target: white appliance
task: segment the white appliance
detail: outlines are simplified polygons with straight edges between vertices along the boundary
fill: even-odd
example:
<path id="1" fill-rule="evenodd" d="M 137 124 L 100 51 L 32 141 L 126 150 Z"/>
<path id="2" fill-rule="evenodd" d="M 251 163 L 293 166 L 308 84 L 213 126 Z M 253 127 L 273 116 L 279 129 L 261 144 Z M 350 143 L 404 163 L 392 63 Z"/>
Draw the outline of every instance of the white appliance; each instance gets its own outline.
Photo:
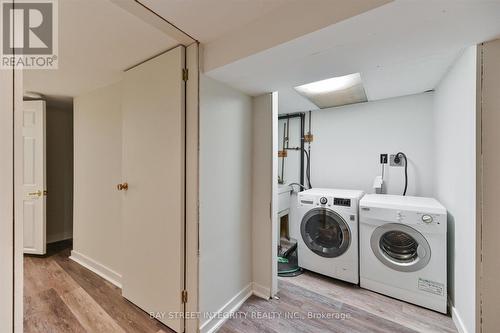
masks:
<path id="1" fill-rule="evenodd" d="M 331 277 L 357 284 L 359 280 L 358 261 L 358 203 L 364 193 L 360 191 L 328 189 L 311 189 L 298 193 L 298 218 L 291 228 L 291 236 L 298 240 L 298 263 L 300 267 Z"/>
<path id="2" fill-rule="evenodd" d="M 446 237 L 447 223 L 447 211 L 436 199 L 417 197 L 370 194 L 363 197 L 360 201 L 360 283 L 361 287 L 444 313 L 447 313 L 447 241 Z"/>

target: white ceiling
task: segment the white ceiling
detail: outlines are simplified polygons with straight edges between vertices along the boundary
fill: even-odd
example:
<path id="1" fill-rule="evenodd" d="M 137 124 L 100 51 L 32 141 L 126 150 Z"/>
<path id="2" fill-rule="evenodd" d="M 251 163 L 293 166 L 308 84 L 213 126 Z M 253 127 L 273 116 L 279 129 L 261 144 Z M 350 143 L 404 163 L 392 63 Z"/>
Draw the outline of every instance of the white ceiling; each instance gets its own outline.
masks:
<path id="1" fill-rule="evenodd" d="M 34 91 L 53 98 L 67 100 L 62 97 L 74 97 L 97 88 L 120 80 L 124 70 L 136 64 L 178 44 L 177 42 L 159 30 L 153 27 L 108 1 L 98 0 L 86 0 L 68 1 L 59 1 L 59 70 L 24 70 L 24 85 L 25 91 Z"/>
<path id="2" fill-rule="evenodd" d="M 289 41 L 359 14 L 394 0 L 244 0 L 137 0 L 141 3 L 167 19 L 203 44 L 202 66 L 204 70 L 210 70 Z"/>
<path id="3" fill-rule="evenodd" d="M 201 42 L 206 43 L 210 42 L 221 36 L 253 21 L 267 14 L 283 5 L 298 0 L 253 0 L 249 1 L 239 0 L 186 0 L 182 1 L 176 0 L 140 0 L 141 3 L 152 9 L 166 19 Z"/>
<path id="4" fill-rule="evenodd" d="M 294 112 L 318 108 L 292 90 L 294 86 L 328 78 L 361 71 L 369 101 L 423 92 L 434 89 L 449 67 L 465 47 L 500 36 L 500 1 L 474 0 L 396 0 L 396 1 L 336 24 L 207 72 L 207 75 L 252 95 L 279 90 L 280 98 L 280 112 Z"/>

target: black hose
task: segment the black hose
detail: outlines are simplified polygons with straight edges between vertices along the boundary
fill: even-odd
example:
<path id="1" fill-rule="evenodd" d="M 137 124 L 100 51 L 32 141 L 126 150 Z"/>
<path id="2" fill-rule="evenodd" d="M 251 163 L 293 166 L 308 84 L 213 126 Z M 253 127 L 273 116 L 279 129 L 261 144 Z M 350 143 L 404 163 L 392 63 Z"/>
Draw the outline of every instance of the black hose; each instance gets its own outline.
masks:
<path id="1" fill-rule="evenodd" d="M 300 150 L 304 152 L 306 156 L 307 163 L 306 174 L 308 185 L 309 188 L 312 188 L 311 182 L 310 171 L 310 156 L 306 149 L 301 147 L 287 147 L 286 150 L 295 150 L 299 151 Z"/>
<path id="2" fill-rule="evenodd" d="M 406 155 L 402 152 L 398 152 L 396 155 L 396 156 L 399 160 L 399 156 L 401 156 L 404 158 L 405 166 L 405 185 L 403 193 L 403 196 L 405 196 L 407 191 L 408 183 L 408 163 Z"/>

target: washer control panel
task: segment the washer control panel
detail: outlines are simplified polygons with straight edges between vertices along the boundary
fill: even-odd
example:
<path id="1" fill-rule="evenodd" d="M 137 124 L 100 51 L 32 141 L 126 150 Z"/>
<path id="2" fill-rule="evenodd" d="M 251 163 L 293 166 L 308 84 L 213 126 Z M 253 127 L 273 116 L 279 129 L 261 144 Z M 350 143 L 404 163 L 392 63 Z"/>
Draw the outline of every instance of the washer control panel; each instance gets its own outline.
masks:
<path id="1" fill-rule="evenodd" d="M 328 203 L 328 199 L 325 197 L 321 197 L 319 201 L 320 201 L 320 204 L 325 205 Z"/>
<path id="2" fill-rule="evenodd" d="M 431 215 L 427 214 L 423 214 L 421 218 L 422 222 L 427 223 L 425 224 L 429 224 L 432 223 L 434 219 L 433 218 Z"/>
<path id="3" fill-rule="evenodd" d="M 347 207 L 351 207 L 351 199 L 343 198 L 336 198 L 338 197 L 334 198 L 334 205 L 339 206 Z"/>

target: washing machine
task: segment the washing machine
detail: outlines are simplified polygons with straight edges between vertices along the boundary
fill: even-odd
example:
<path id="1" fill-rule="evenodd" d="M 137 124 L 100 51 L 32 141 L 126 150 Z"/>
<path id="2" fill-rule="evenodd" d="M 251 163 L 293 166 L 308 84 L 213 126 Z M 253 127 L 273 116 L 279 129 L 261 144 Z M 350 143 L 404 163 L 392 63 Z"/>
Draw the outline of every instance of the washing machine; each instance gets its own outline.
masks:
<path id="1" fill-rule="evenodd" d="M 298 240 L 298 265 L 305 269 L 338 279 L 357 284 L 359 280 L 358 259 L 358 203 L 364 193 L 360 191 L 328 189 L 311 189 L 298 193 L 298 218 L 291 229 L 291 236 Z"/>
<path id="2" fill-rule="evenodd" d="M 431 198 L 370 194 L 364 196 L 360 201 L 360 286 L 383 294 L 443 313 L 447 313 L 447 210 L 436 200 Z"/>

